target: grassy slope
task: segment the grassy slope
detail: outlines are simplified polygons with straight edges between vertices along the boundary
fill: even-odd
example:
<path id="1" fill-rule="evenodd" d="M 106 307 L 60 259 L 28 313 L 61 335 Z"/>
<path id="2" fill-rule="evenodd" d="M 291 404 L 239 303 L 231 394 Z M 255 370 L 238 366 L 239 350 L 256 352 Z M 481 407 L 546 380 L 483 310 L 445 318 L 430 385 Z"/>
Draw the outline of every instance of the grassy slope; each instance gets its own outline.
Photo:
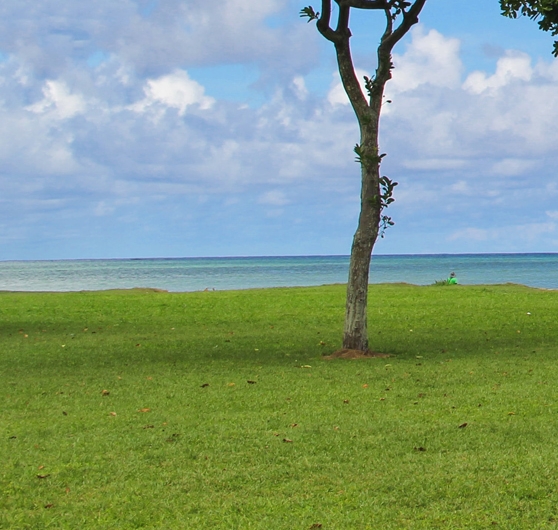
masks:
<path id="1" fill-rule="evenodd" d="M 375 350 L 395 354 L 389 359 L 324 361 L 321 356 L 340 347 L 344 298 L 344 286 L 311 288 L 175 294 L 136 291 L 56 294 L 0 294 L 0 398 L 3 402 L 0 429 L 0 528 L 272 528 L 377 529 L 404 528 L 555 528 L 558 520 L 558 453 L 555 449 L 557 405 L 556 374 L 558 293 L 511 286 L 445 288 L 384 285 L 371 287 L 371 341 Z"/>

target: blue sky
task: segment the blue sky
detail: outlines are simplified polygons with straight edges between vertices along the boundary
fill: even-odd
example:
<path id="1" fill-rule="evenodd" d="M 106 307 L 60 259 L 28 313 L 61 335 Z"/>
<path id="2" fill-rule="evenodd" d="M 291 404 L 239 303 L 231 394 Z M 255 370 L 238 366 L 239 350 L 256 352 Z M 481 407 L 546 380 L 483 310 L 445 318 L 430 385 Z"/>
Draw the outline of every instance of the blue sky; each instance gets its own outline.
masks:
<path id="1" fill-rule="evenodd" d="M 359 138 L 353 114 L 339 86 L 333 48 L 297 15 L 305 3 L 288 0 L 135 0 L 4 0 L 0 9 L 0 255 L 0 259 L 38 259 L 325 254 L 348 254 L 358 214 L 359 172 L 352 148 Z M 396 224 L 376 246 L 375 253 L 558 252 L 558 62 L 551 57 L 552 38 L 527 19 L 509 20 L 499 15 L 498 0 L 428 0 L 419 24 L 395 50 L 395 72 L 387 88 L 391 103 L 382 118 L 382 151 L 387 152 L 383 172 L 399 183 L 390 213 Z M 380 25 L 378 13 L 353 13 L 353 52 L 361 76 L 372 73 Z"/>

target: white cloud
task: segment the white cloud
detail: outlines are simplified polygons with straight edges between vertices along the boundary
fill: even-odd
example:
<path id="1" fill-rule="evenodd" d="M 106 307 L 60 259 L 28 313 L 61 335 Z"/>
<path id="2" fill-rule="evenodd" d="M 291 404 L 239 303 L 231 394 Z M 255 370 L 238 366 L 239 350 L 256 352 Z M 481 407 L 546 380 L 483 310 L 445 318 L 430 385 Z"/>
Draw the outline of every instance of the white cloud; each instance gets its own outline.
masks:
<path id="1" fill-rule="evenodd" d="M 205 95 L 204 87 L 190 78 L 186 72 L 182 70 L 175 70 L 173 73 L 156 79 L 148 79 L 144 88 L 145 98 L 129 107 L 138 112 L 143 112 L 150 107 L 158 103 L 170 108 L 178 109 L 180 115 L 184 114 L 188 106 L 192 105 L 196 105 L 205 110 L 210 108 L 215 103 L 214 99 Z"/>
<path id="2" fill-rule="evenodd" d="M 487 167 L 492 167 L 496 174 L 523 175 L 535 166 L 532 161 L 543 156 L 552 156 L 556 153 L 554 139 L 558 134 L 558 77 L 556 77 L 557 61 L 550 63 L 539 63 L 534 70 L 530 65 L 531 59 L 524 54 L 508 51 L 498 62 L 494 73 L 478 72 L 471 74 L 465 82 L 432 84 L 427 90 L 422 88 L 429 78 L 430 70 L 426 70 L 416 82 L 403 85 L 416 87 L 399 93 L 388 84 L 388 91 L 393 92 L 393 103 L 383 119 L 383 137 L 405 146 L 402 165 L 418 168 L 419 160 L 469 160 L 468 166 L 481 163 L 486 168 L 485 158 L 491 160 Z M 400 59 L 399 75 L 410 78 L 405 71 L 407 64 L 423 64 L 429 57 L 430 50 L 418 46 L 424 34 L 417 32 L 407 51 Z M 455 61 L 441 62 L 453 76 L 462 68 L 453 67 L 447 63 L 460 64 L 459 56 L 454 55 Z M 472 176 L 486 173 L 482 170 Z M 454 54 L 459 47 L 453 46 Z M 421 60 L 421 53 L 427 57 Z M 396 65 L 394 80 L 398 70 Z"/>
<path id="3" fill-rule="evenodd" d="M 461 240 L 470 241 L 485 241 L 495 238 L 495 232 L 487 229 L 471 228 L 468 228 L 454 231 L 448 238 L 449 241 Z"/>
<path id="4" fill-rule="evenodd" d="M 106 57 L 117 56 L 133 66 L 139 74 L 161 75 L 181 65 L 232 64 L 251 62 L 267 63 L 275 68 L 276 72 L 290 70 L 291 77 L 298 66 L 313 64 L 317 58 L 317 38 L 295 15 L 289 23 L 275 28 L 266 23 L 270 17 L 279 16 L 293 8 L 290 0 L 260 0 L 254 3 L 243 0 L 170 0 L 152 3 L 146 9 L 146 3 L 134 0 L 96 0 L 92 3 L 67 0 L 3 0 L 0 22 L 0 51 L 16 55 L 52 79 L 62 73 L 73 62 L 96 65 Z"/>
<path id="5" fill-rule="evenodd" d="M 333 79 L 327 98 L 329 102 L 332 106 L 341 105 L 349 105 L 349 100 L 342 84 L 338 71 L 335 71 L 332 75 Z M 362 93 L 366 96 L 367 92 L 366 91 L 364 77 L 370 78 L 371 76 L 367 71 L 360 69 L 356 69 L 356 75 L 361 87 Z"/>
<path id="6" fill-rule="evenodd" d="M 292 83 L 293 88 L 295 93 L 300 100 L 305 100 L 308 95 L 308 91 L 303 77 L 299 75 L 294 77 Z"/>
<path id="7" fill-rule="evenodd" d="M 473 191 L 470 186 L 469 183 L 463 180 L 460 180 L 451 186 L 451 190 L 457 193 L 462 194 L 468 195 L 472 193 L 473 193 Z"/>
<path id="8" fill-rule="evenodd" d="M 348 231 L 347 250 L 358 209 L 359 169 L 351 149 L 358 140 L 358 128 L 337 73 L 325 97 L 315 86 L 322 77 L 309 70 L 317 63 L 320 35 L 298 19 L 288 0 L 266 0 L 252 4 L 243 0 L 165 0 L 150 12 L 133 0 L 98 0 L 94 4 L 64 0 L 7 0 L 2 6 L 13 26 L 0 19 L 0 48 L 10 59 L 0 63 L 0 198 L 10 206 L 0 216 L 0 226 L 15 219 L 29 231 L 64 218 L 78 232 L 102 222 L 108 232 L 120 220 L 136 227 L 167 216 L 184 236 L 210 222 L 215 235 L 253 214 L 252 227 L 268 215 L 318 228 L 325 242 L 334 223 Z M 381 131 L 382 150 L 388 153 L 381 170 L 401 184 L 395 190 L 393 241 L 408 227 L 413 241 L 428 237 L 446 242 L 494 245 L 512 239 L 512 228 L 493 229 L 494 219 L 513 213 L 513 230 L 526 230 L 544 242 L 556 219 L 558 111 L 558 62 L 533 64 L 529 56 L 506 51 L 494 69 L 465 76 L 458 39 L 418 27 L 394 57 L 395 69 L 387 90 L 394 103 L 385 107 Z M 255 92 L 256 99 L 233 103 L 219 98 L 205 78 L 212 65 L 244 64 L 258 73 L 241 90 Z M 293 19 L 273 27 L 289 7 Z M 525 203 L 537 204 L 536 211 L 527 211 Z M 369 72 L 358 70 L 360 83 Z"/>
<path id="9" fill-rule="evenodd" d="M 423 28 L 420 26 L 412 31 L 412 41 L 403 55 L 393 54 L 393 60 L 395 67 L 392 73 L 393 77 L 389 84 L 389 93 L 401 93 L 414 90 L 422 85 L 432 85 L 440 87 L 453 88 L 457 87 L 460 83 L 463 67 L 459 54 L 460 50 L 460 40 L 453 38 L 448 38 L 435 30 L 431 30 L 425 33 Z"/>
<path id="10" fill-rule="evenodd" d="M 402 165 L 408 169 L 431 170 L 437 171 L 442 170 L 449 170 L 462 169 L 467 163 L 467 161 L 463 159 L 453 159 L 449 158 L 447 159 L 432 158 L 428 159 L 417 159 L 405 160 Z"/>
<path id="11" fill-rule="evenodd" d="M 463 85 L 464 89 L 474 94 L 481 94 L 485 92 L 489 94 L 493 94 L 500 89 L 507 86 L 516 81 L 523 81 L 527 82 L 532 79 L 533 71 L 531 64 L 531 59 L 527 54 L 514 51 L 508 51 L 505 56 L 499 59 L 497 63 L 496 72 L 492 75 L 488 75 L 484 72 L 480 71 L 475 71 L 468 76 Z"/>
<path id="12" fill-rule="evenodd" d="M 86 108 L 86 103 L 83 97 L 78 94 L 71 94 L 68 88 L 64 82 L 52 80 L 47 80 L 42 91 L 45 98 L 25 108 L 30 111 L 39 114 L 48 113 L 59 119 L 67 119 L 84 112 Z"/>
<path id="13" fill-rule="evenodd" d="M 451 241 L 476 242 L 489 242 L 514 241 L 520 244 L 525 244 L 536 240 L 542 236 L 551 236 L 555 234 L 557 225 L 553 222 L 531 222 L 533 223 L 514 224 L 489 228 L 482 228 L 470 227 L 454 231 L 447 239 Z"/>
<path id="14" fill-rule="evenodd" d="M 511 158 L 505 158 L 498 161 L 492 166 L 493 173 L 506 176 L 516 176 L 528 174 L 535 166 L 536 162 L 532 160 L 528 160 Z"/>
<path id="15" fill-rule="evenodd" d="M 274 206 L 283 206 L 289 203 L 289 201 L 286 197 L 286 195 L 283 191 L 277 190 L 272 190 L 265 193 L 260 197 L 258 201 L 260 204 L 264 204 Z"/>

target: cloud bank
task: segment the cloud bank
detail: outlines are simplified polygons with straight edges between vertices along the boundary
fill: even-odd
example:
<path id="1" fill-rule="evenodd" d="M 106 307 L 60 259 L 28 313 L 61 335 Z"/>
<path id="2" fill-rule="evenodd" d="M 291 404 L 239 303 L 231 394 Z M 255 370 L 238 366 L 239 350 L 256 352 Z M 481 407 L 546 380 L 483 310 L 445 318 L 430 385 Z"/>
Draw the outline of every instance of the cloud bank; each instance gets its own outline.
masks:
<path id="1" fill-rule="evenodd" d="M 6 258 L 315 253 L 348 253 L 358 210 L 359 176 L 352 151 L 359 133 L 333 66 L 329 67 L 331 84 L 325 93 L 311 89 L 312 72 L 324 67 L 314 30 L 284 16 L 293 7 L 287 0 L 268 0 L 248 6 L 245 1 L 102 1 L 91 3 L 9 0 L 3 5 L 0 27 L 0 177 L 0 234 Z M 377 249 L 384 252 L 458 252 L 555 250 L 558 246 L 557 216 L 558 61 L 537 62 L 520 50 L 503 50 L 493 71 L 467 71 L 462 62 L 460 40 L 420 25 L 397 51 L 382 122 L 382 149 L 387 152 L 384 171 L 399 183 L 392 215 L 397 223 Z M 221 96 L 229 80 L 218 75 L 206 85 L 193 74 L 199 67 L 254 64 L 259 78 L 245 88 L 264 95 L 257 106 Z"/>

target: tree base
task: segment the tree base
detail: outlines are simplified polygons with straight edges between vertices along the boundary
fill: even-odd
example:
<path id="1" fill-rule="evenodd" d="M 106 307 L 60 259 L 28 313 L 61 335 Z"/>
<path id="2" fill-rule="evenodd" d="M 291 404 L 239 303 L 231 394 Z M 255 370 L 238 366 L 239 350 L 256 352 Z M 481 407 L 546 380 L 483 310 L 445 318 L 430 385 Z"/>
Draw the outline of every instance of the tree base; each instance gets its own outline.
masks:
<path id="1" fill-rule="evenodd" d="M 350 359 L 375 358 L 388 358 L 392 355 L 382 353 L 374 352 L 370 350 L 364 351 L 360 350 L 348 349 L 341 349 L 323 358 L 328 360 L 341 358 L 342 359 Z"/>

